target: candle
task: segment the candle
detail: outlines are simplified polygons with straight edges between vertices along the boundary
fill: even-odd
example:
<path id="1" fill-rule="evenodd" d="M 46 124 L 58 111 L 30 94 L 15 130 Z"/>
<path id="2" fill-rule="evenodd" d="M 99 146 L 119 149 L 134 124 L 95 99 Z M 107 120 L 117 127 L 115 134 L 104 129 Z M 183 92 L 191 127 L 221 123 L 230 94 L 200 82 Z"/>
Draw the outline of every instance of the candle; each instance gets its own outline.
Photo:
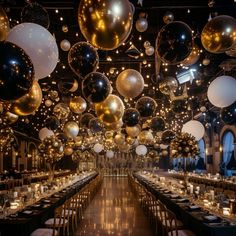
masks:
<path id="1" fill-rule="evenodd" d="M 16 192 L 13 192 L 13 197 L 16 198 L 18 197 L 18 192 L 14 191 Z"/>
<path id="2" fill-rule="evenodd" d="M 230 208 L 223 208 L 223 215 L 229 216 L 230 214 Z"/>
<path id="3" fill-rule="evenodd" d="M 214 201 L 215 197 L 214 190 L 210 190 L 210 192 L 211 200 Z"/>
<path id="4" fill-rule="evenodd" d="M 190 184 L 190 194 L 193 194 L 193 186 L 194 185 Z"/>

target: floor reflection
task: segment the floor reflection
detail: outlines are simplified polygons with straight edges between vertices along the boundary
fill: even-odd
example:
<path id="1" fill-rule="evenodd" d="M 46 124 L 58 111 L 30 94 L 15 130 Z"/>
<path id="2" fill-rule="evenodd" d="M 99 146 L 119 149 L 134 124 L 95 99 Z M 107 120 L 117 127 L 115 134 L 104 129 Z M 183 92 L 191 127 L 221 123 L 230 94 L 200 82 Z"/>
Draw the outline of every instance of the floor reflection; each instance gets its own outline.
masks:
<path id="1" fill-rule="evenodd" d="M 97 194 L 87 209 L 85 213 L 84 219 L 80 222 L 80 226 L 74 236 L 105 236 L 109 235 L 122 236 L 151 236 L 153 235 L 148 222 L 144 215 L 142 210 L 138 205 L 132 194 L 128 185 L 128 179 L 125 177 L 105 177 L 101 190 Z"/>

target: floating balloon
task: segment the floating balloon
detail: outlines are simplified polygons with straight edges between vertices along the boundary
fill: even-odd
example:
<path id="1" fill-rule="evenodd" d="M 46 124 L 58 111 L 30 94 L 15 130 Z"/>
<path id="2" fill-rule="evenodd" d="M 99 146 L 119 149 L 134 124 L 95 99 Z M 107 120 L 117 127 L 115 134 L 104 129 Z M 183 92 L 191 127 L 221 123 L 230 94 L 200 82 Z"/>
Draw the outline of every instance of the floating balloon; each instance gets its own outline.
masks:
<path id="1" fill-rule="evenodd" d="M 159 117 L 155 117 L 153 118 L 152 119 L 150 125 L 151 130 L 158 132 L 163 131 L 164 131 L 165 127 L 165 122 L 163 118 Z"/>
<path id="2" fill-rule="evenodd" d="M 37 81 L 34 81 L 32 86 L 28 94 L 25 95 L 12 103 L 11 111 L 16 114 L 20 116 L 26 116 L 31 114 L 37 110 L 41 104 L 42 100 L 42 92 L 40 87 Z"/>
<path id="3" fill-rule="evenodd" d="M 141 156 L 145 156 L 147 154 L 147 150 L 148 151 L 146 146 L 144 145 L 138 145 L 135 150 L 136 154 Z"/>
<path id="4" fill-rule="evenodd" d="M 84 78 L 86 75 L 92 72 L 96 71 L 99 61 L 99 59 L 97 51 L 93 46 L 86 42 L 79 42 L 75 44 L 71 47 L 71 48 L 68 55 L 68 62 L 70 67 L 74 73 L 80 77 Z"/>
<path id="5" fill-rule="evenodd" d="M 178 21 L 174 21 L 164 26 L 161 30 L 158 35 L 157 42 L 157 52 L 162 61 L 173 65 L 181 62 L 186 58 L 188 57 L 191 52 L 192 48 L 193 41 L 192 36 L 192 32 L 188 25 L 183 22 Z"/>
<path id="6" fill-rule="evenodd" d="M 131 137 L 133 138 L 138 136 L 140 134 L 141 130 L 141 129 L 140 125 L 135 125 L 137 126 L 129 127 L 127 126 L 125 129 L 127 134 Z"/>
<path id="7" fill-rule="evenodd" d="M 71 121 L 67 122 L 64 126 L 64 132 L 68 138 L 72 138 L 72 139 L 76 137 L 78 135 L 79 131 L 79 127 L 77 123 L 73 121 Z"/>
<path id="8" fill-rule="evenodd" d="M 4 41 L 6 38 L 10 28 L 8 18 L 5 12 L 1 6 L 0 7 L 0 41 Z"/>
<path id="9" fill-rule="evenodd" d="M 45 124 L 46 128 L 50 129 L 51 130 L 55 130 L 59 127 L 60 123 L 58 119 L 54 116 L 51 116 L 45 120 Z"/>
<path id="10" fill-rule="evenodd" d="M 29 22 L 33 23 L 38 24 L 48 29 L 50 24 L 49 16 L 45 8 L 44 8 L 39 4 L 35 2 L 33 2 L 26 5 L 21 12 L 21 22 Z"/>
<path id="11" fill-rule="evenodd" d="M 119 93 L 123 96 L 129 98 L 134 98 L 140 95 L 142 92 L 144 88 L 144 80 L 142 76 L 138 71 L 132 69 L 129 69 L 122 71 L 118 76 L 116 80 L 116 87 Z"/>
<path id="12" fill-rule="evenodd" d="M 151 132 L 147 130 L 143 130 L 143 132 L 142 130 L 138 136 L 138 140 L 140 144 L 144 144 L 148 145 L 154 142 L 154 138 Z"/>
<path id="13" fill-rule="evenodd" d="M 175 138 L 175 133 L 173 131 L 169 130 L 165 130 L 162 134 L 161 138 L 162 142 L 162 144 L 169 145 L 171 141 Z"/>
<path id="14" fill-rule="evenodd" d="M 60 120 L 62 119 L 66 119 L 69 115 L 70 114 L 70 110 L 67 104 L 63 103 L 59 103 L 54 107 L 53 111 L 54 115 Z"/>
<path id="15" fill-rule="evenodd" d="M 50 130 L 45 127 L 43 128 L 39 131 L 39 137 L 42 142 L 45 138 L 55 135 L 54 134 L 54 132 Z"/>
<path id="16" fill-rule="evenodd" d="M 69 105 L 71 111 L 77 114 L 81 114 L 82 113 L 86 110 L 87 106 L 87 104 L 85 100 L 84 98 L 83 100 L 83 98 L 79 96 L 80 97 L 75 97 L 71 98 Z"/>
<path id="17" fill-rule="evenodd" d="M 17 45 L 23 49 L 31 59 L 34 66 L 35 74 L 35 79 L 41 79 L 51 74 L 54 70 L 57 64 L 58 60 L 58 49 L 57 44 L 55 39 L 48 30 L 41 26 L 37 24 L 31 23 L 23 23 L 18 25 L 11 29 L 7 37 L 7 41 L 11 42 Z"/>
<path id="18" fill-rule="evenodd" d="M 64 154 L 67 156 L 68 156 L 72 155 L 74 151 L 72 147 L 68 146 L 66 146 L 64 150 Z"/>
<path id="19" fill-rule="evenodd" d="M 9 42 L 0 42 L 0 100 L 9 101 L 17 99 L 23 96 L 29 92 L 33 82 L 34 72 L 33 66 L 31 60 L 23 50 L 16 45 Z"/>
<path id="20" fill-rule="evenodd" d="M 119 151 L 121 152 L 128 153 L 130 151 L 131 147 L 132 146 L 126 143 L 123 144 L 118 146 Z"/>
<path id="21" fill-rule="evenodd" d="M 115 0 L 96 0 L 92 1 L 82 0 L 79 5 L 78 16 L 79 26 L 82 33 L 85 38 L 94 46 L 103 50 L 112 50 L 120 46 L 128 37 L 131 31 L 132 27 L 132 22 L 133 14 L 131 5 L 128 0 L 121 0 L 118 2 Z"/>
<path id="22" fill-rule="evenodd" d="M 166 24 L 168 24 L 174 21 L 174 14 L 171 12 L 167 11 L 163 17 L 163 22 Z"/>
<path id="23" fill-rule="evenodd" d="M 190 66 L 194 64 L 199 60 L 200 56 L 200 49 L 195 45 L 194 45 L 190 54 L 181 64 L 183 64 L 185 66 Z"/>
<path id="24" fill-rule="evenodd" d="M 60 42 L 60 46 L 63 51 L 69 51 L 71 47 L 71 45 L 69 41 L 65 39 Z"/>
<path id="25" fill-rule="evenodd" d="M 89 129 L 92 131 L 90 132 L 97 133 L 103 131 L 104 126 L 102 122 L 97 118 L 94 118 L 90 120 L 89 123 Z"/>
<path id="26" fill-rule="evenodd" d="M 222 108 L 225 107 L 229 106 L 236 101 L 236 94 L 235 90 L 236 86 L 236 79 L 230 76 L 226 76 L 225 75 L 218 77 L 214 80 L 211 83 L 208 88 L 207 95 L 208 99 L 214 106 Z"/>
<path id="27" fill-rule="evenodd" d="M 104 148 L 102 144 L 97 143 L 97 144 L 94 145 L 93 149 L 96 153 L 100 153 Z"/>
<path id="28" fill-rule="evenodd" d="M 52 106 L 53 102 L 51 100 L 47 99 L 46 101 L 45 99 L 45 106 L 48 107 Z"/>
<path id="29" fill-rule="evenodd" d="M 175 91 L 178 87 L 179 84 L 176 78 L 169 76 L 167 77 L 166 77 L 162 80 L 160 80 L 159 87 L 160 91 L 164 94 L 166 95 L 170 95 L 170 93 Z"/>
<path id="30" fill-rule="evenodd" d="M 154 54 L 155 50 L 153 46 L 150 46 L 145 49 L 145 54 L 148 56 L 152 56 Z"/>
<path id="31" fill-rule="evenodd" d="M 139 112 L 142 118 L 143 117 L 147 117 L 152 116 L 155 112 L 157 105 L 155 101 L 155 100 L 150 97 L 144 96 L 146 97 L 141 97 L 137 102 L 135 107 Z"/>
<path id="32" fill-rule="evenodd" d="M 96 114 L 101 121 L 108 124 L 118 122 L 122 117 L 124 113 L 124 105 L 122 101 L 118 96 L 110 94 L 103 102 L 95 104 L 95 110 Z"/>
<path id="33" fill-rule="evenodd" d="M 108 130 L 114 130 L 115 131 L 121 129 L 122 125 L 123 127 L 123 122 L 121 118 L 119 121 L 112 123 L 104 123 L 105 129 Z"/>
<path id="34" fill-rule="evenodd" d="M 204 58 L 202 62 L 203 65 L 206 66 L 210 64 L 210 59 L 206 58 Z"/>
<path id="35" fill-rule="evenodd" d="M 72 77 L 62 77 L 62 79 L 61 77 L 57 83 L 59 92 L 63 93 L 61 94 L 66 94 L 75 92 L 78 88 L 78 83 L 76 79 Z"/>
<path id="36" fill-rule="evenodd" d="M 8 111 L 7 111 L 4 116 L 4 120 L 5 118 L 8 124 L 13 124 L 14 123 L 18 120 L 19 116 L 15 114 Z"/>
<path id="37" fill-rule="evenodd" d="M 109 94 L 111 90 L 111 86 L 109 81 L 107 77 L 103 74 L 98 72 L 92 72 L 86 76 L 82 83 L 82 92 L 87 101 L 94 103 L 99 103 L 105 100 Z"/>
<path id="38" fill-rule="evenodd" d="M 124 114 L 122 119 L 125 125 L 130 126 L 134 126 L 138 124 L 140 119 L 140 114 L 137 109 L 131 108 L 129 108 L 125 110 Z"/>
<path id="39" fill-rule="evenodd" d="M 148 26 L 148 22 L 146 18 L 140 18 L 136 21 L 135 26 L 137 31 L 140 32 L 145 32 L 147 30 Z"/>
<path id="40" fill-rule="evenodd" d="M 113 158 L 114 156 L 114 152 L 110 150 L 109 149 L 106 153 L 106 157 L 109 158 Z"/>
<path id="41" fill-rule="evenodd" d="M 232 125 L 236 124 L 236 102 L 233 103 L 233 104 L 229 106 L 222 109 L 221 112 L 221 118 L 225 124 Z"/>
<path id="42" fill-rule="evenodd" d="M 114 138 L 114 142 L 118 145 L 121 145 L 125 143 L 126 139 L 125 140 L 125 135 L 121 133 L 117 133 L 119 134 L 116 134 Z"/>
<path id="43" fill-rule="evenodd" d="M 226 51 L 231 49 L 236 43 L 236 39 L 235 35 L 236 29 L 236 21 L 234 18 L 227 15 L 222 15 L 215 17 L 208 22 L 203 29 L 202 33 L 201 34 L 201 41 L 204 48 L 208 51 L 212 53 L 222 53 Z"/>
<path id="44" fill-rule="evenodd" d="M 80 127 L 85 128 L 89 128 L 89 124 L 90 120 L 91 120 L 95 118 L 92 114 L 88 113 L 86 113 L 82 115 L 79 122 L 80 123 Z"/>
<path id="45" fill-rule="evenodd" d="M 186 112 L 187 110 L 187 101 L 185 100 L 179 99 L 175 99 L 177 100 L 173 100 L 171 103 L 171 110 L 175 113 L 179 114 L 180 113 Z"/>
<path id="46" fill-rule="evenodd" d="M 198 142 L 204 135 L 205 131 L 205 129 L 201 122 L 194 120 L 190 120 L 192 121 L 189 121 L 183 125 L 182 130 L 183 133 L 187 133 L 195 137 L 195 138 Z"/>

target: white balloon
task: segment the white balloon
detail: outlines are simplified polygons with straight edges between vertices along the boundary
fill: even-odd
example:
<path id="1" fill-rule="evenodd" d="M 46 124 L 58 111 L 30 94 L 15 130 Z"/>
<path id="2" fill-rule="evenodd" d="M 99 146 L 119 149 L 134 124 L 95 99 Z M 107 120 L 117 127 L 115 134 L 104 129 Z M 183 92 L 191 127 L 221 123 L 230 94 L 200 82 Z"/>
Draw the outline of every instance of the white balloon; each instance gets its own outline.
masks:
<path id="1" fill-rule="evenodd" d="M 110 150 L 109 149 L 106 153 L 106 157 L 109 158 L 113 158 L 114 156 L 114 152 Z"/>
<path id="2" fill-rule="evenodd" d="M 137 155 L 139 155 L 143 156 L 147 154 L 147 147 L 144 145 L 138 145 L 135 150 Z"/>
<path id="3" fill-rule="evenodd" d="M 45 127 L 43 128 L 39 131 L 39 137 L 42 142 L 45 138 L 55 135 L 54 134 L 54 132 L 53 131 L 48 129 L 48 128 Z"/>
<path id="4" fill-rule="evenodd" d="M 208 98 L 208 99 L 214 106 L 222 108 L 225 107 L 229 106 L 235 102 L 236 100 L 236 79 L 230 76 L 226 76 L 224 75 L 219 77 L 218 77 L 214 80 L 211 83 L 208 88 L 207 94 Z"/>
<path id="5" fill-rule="evenodd" d="M 188 133 L 195 137 L 198 142 L 204 135 L 205 131 L 205 129 L 201 122 L 194 120 L 190 120 L 192 121 L 189 121 L 183 125 L 182 130 L 183 133 Z"/>
<path id="6" fill-rule="evenodd" d="M 96 153 L 100 153 L 103 149 L 103 145 L 98 143 L 94 145 L 93 149 Z"/>
<path id="7" fill-rule="evenodd" d="M 11 29 L 6 40 L 17 45 L 22 48 L 31 59 L 34 66 L 35 74 L 35 79 L 41 79 L 51 74 L 55 68 L 57 64 L 58 60 L 58 48 L 55 39 L 49 31 L 40 25 L 32 23 L 24 23 L 17 25 Z"/>
<path id="8" fill-rule="evenodd" d="M 149 56 L 152 56 L 154 54 L 154 50 L 155 51 L 153 46 L 150 46 L 145 49 L 145 54 Z"/>
<path id="9" fill-rule="evenodd" d="M 71 47 L 71 45 L 69 41 L 65 39 L 61 41 L 60 46 L 63 51 L 69 51 Z"/>

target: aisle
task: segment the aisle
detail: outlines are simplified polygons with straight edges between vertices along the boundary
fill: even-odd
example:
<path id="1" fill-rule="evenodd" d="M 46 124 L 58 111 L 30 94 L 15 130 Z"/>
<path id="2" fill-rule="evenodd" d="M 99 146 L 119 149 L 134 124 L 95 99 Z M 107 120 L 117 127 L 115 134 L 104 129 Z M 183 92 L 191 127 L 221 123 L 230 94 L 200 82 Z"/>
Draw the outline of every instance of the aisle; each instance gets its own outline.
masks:
<path id="1" fill-rule="evenodd" d="M 80 223 L 80 225 L 74 236 L 105 236 L 109 235 L 120 236 L 151 236 L 153 235 L 149 225 L 148 221 L 143 212 L 134 198 L 131 191 L 129 186 L 127 177 L 104 177 L 104 181 L 100 190 L 95 197 L 86 210 L 84 215 L 84 219 Z"/>

